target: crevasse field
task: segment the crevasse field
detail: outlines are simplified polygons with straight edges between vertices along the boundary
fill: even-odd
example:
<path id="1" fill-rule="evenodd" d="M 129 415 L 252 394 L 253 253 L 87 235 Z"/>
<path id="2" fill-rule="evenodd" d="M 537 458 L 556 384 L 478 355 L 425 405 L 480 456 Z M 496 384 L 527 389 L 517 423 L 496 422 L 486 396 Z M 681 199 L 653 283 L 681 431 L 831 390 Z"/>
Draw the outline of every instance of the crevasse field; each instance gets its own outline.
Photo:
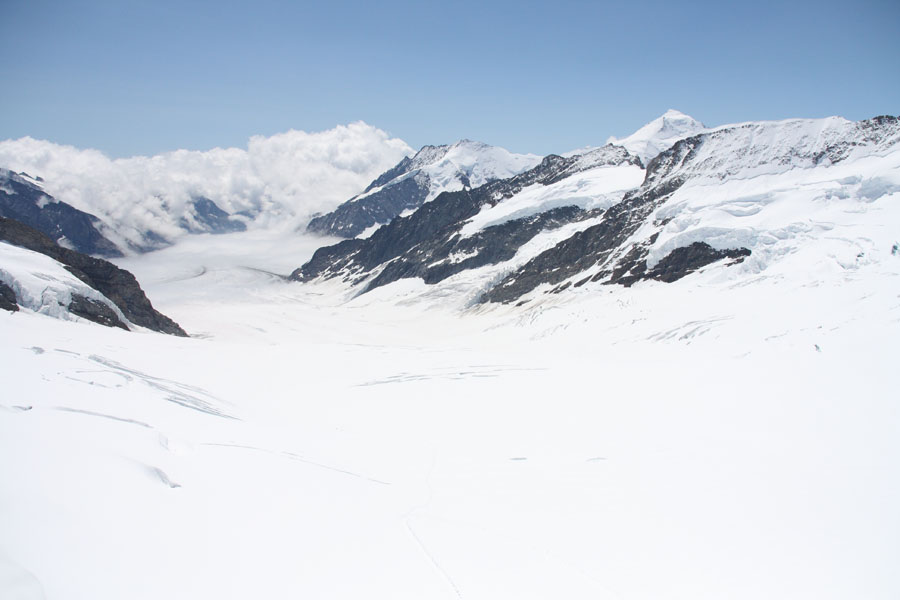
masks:
<path id="1" fill-rule="evenodd" d="M 190 236 L 168 249 L 116 261 L 135 274 L 157 308 L 180 323 L 192 338 L 122 331 L 26 311 L 0 314 L 0 597 L 14 599 L 382 598 L 399 599 L 894 599 L 900 595 L 900 254 L 900 185 L 897 152 L 869 164 L 711 184 L 686 184 L 664 208 L 674 225 L 658 242 L 660 252 L 691 237 L 753 246 L 753 255 L 737 266 L 715 263 L 674 283 L 641 282 L 629 288 L 591 284 L 557 295 L 538 294 L 524 307 L 474 305 L 474 293 L 499 274 L 490 267 L 460 274 L 434 286 L 406 279 L 358 297 L 335 281 L 300 285 L 282 279 L 328 240 L 269 229 L 219 236 Z"/>

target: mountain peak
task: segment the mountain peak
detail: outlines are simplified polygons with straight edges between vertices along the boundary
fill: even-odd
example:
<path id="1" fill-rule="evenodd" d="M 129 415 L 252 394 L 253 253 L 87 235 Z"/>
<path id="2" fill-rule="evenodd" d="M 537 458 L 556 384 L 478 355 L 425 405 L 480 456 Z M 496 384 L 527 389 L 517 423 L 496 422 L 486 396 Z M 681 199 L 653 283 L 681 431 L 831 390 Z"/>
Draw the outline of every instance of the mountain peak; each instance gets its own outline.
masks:
<path id="1" fill-rule="evenodd" d="M 676 109 L 669 108 L 660 118 L 682 118 L 693 119 L 688 115 Z"/>
<path id="2" fill-rule="evenodd" d="M 674 109 L 669 109 L 662 115 L 643 126 L 629 136 L 619 139 L 611 136 L 606 142 L 624 147 L 631 152 L 639 156 L 645 164 L 655 156 L 672 145 L 680 139 L 694 135 L 707 129 L 704 124 L 686 114 Z"/>

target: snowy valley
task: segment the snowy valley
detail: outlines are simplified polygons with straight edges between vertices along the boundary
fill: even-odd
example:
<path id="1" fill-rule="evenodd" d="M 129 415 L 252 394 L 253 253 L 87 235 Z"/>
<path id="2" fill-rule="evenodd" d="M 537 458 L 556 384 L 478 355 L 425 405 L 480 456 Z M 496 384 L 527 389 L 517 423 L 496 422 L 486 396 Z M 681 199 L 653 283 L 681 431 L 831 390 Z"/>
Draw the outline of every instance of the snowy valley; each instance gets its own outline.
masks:
<path id="1" fill-rule="evenodd" d="M 114 163 L 65 147 L 66 162 L 37 141 L 0 142 L 0 217 L 31 218 L 44 252 L 0 240 L 0 322 L 3 375 L 0 413 L 0 597 L 18 599 L 343 598 L 884 599 L 900 594 L 899 377 L 896 366 L 900 328 L 900 120 L 890 116 L 855 123 L 838 117 L 708 126 L 672 110 L 626 138 L 557 156 L 522 155 L 470 141 L 414 151 L 363 123 L 315 141 L 308 153 L 290 138 L 261 140 L 243 156 L 232 149 L 182 156 L 195 171 L 158 157 Z M 153 306 L 131 313 L 97 273 L 131 272 Z M 266 161 L 286 148 L 313 173 L 292 182 L 286 163 Z M 79 313 L 90 300 L 95 323 Z M 131 177 L 151 165 L 146 183 Z M 153 309 L 157 326 L 141 321 Z"/>

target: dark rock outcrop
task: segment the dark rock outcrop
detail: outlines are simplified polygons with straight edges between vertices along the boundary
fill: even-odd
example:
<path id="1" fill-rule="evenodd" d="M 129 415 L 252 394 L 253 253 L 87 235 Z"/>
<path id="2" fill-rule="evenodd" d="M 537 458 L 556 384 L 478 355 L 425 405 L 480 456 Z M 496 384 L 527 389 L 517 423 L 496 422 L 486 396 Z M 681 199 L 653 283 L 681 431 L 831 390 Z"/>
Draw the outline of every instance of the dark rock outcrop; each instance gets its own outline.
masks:
<path id="1" fill-rule="evenodd" d="M 735 264 L 743 261 L 745 257 L 750 256 L 751 252 L 748 248 L 735 248 L 716 250 L 704 242 L 696 242 L 688 246 L 676 248 L 665 257 L 651 270 L 647 272 L 645 278 L 668 282 L 674 282 L 696 270 L 720 260 L 728 258 L 733 260 L 731 264 Z"/>
<path id="2" fill-rule="evenodd" d="M 0 309 L 12 312 L 18 311 L 19 309 L 17 302 L 17 298 L 14 290 L 4 282 L 0 281 Z"/>
<path id="3" fill-rule="evenodd" d="M 133 275 L 105 260 L 89 256 L 60 246 L 41 232 L 17 221 L 0 217 L 0 240 L 46 255 L 64 265 L 68 271 L 86 284 L 102 294 L 120 309 L 125 318 L 136 325 L 160 332 L 180 336 L 187 335 L 179 325 L 154 309 Z"/>
<path id="4" fill-rule="evenodd" d="M 128 331 L 127 325 L 119 319 L 118 315 L 106 304 L 97 300 L 77 294 L 73 294 L 68 308 L 69 312 L 78 316 L 99 324 L 110 327 L 117 327 Z"/>
<path id="5" fill-rule="evenodd" d="M 99 229 L 100 220 L 95 216 L 77 209 L 48 195 L 38 186 L 31 182 L 25 177 L 0 168 L 0 217 L 10 218 L 25 224 L 42 232 L 59 244 L 87 254 L 108 257 L 118 257 L 123 255 L 116 245 L 102 234 Z"/>

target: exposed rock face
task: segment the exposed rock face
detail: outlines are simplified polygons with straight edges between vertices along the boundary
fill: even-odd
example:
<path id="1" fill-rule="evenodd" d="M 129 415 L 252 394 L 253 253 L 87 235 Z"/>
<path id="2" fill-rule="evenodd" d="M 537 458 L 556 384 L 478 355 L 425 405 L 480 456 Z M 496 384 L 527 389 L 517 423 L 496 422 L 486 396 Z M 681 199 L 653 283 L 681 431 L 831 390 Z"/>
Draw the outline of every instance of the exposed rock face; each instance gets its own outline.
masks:
<path id="1" fill-rule="evenodd" d="M 44 192 L 36 180 L 31 181 L 25 176 L 13 173 L 5 169 L 0 169 L 0 216 L 16 220 L 42 232 L 59 244 L 87 254 L 109 257 L 118 257 L 123 255 L 116 245 L 99 231 L 100 219 L 55 199 Z"/>
<path id="2" fill-rule="evenodd" d="M 155 331 L 181 336 L 187 335 L 178 324 L 154 309 L 133 275 L 105 260 L 96 258 L 59 246 L 41 232 L 14 220 L 0 217 L 0 240 L 50 257 L 62 264 L 76 277 L 102 294 L 116 305 L 130 322 Z M 73 302 L 86 318 L 114 326 L 121 326 L 110 319 L 107 307 L 100 308 L 88 299 L 77 301 L 73 298 Z M 116 321 L 122 322 L 112 313 Z"/>
<path id="3" fill-rule="evenodd" d="M 71 313 L 91 321 L 106 326 L 117 327 L 128 331 L 127 325 L 121 321 L 114 311 L 108 306 L 102 302 L 77 294 L 73 294 L 68 309 Z"/>
<path id="4" fill-rule="evenodd" d="M 722 259 L 732 259 L 734 265 L 752 253 L 748 248 L 736 248 L 720 250 L 716 250 L 704 242 L 696 242 L 691 245 L 677 248 L 670 253 L 652 269 L 646 273 L 645 278 L 650 278 L 666 282 L 673 282 L 707 265 Z"/>
<path id="5" fill-rule="evenodd" d="M 428 181 L 423 177 L 409 177 L 363 197 L 357 197 L 342 204 L 332 212 L 312 219 L 307 227 L 308 231 L 349 238 L 356 236 L 376 224 L 386 223 L 404 211 L 417 208 L 423 204 L 429 192 Z"/>

